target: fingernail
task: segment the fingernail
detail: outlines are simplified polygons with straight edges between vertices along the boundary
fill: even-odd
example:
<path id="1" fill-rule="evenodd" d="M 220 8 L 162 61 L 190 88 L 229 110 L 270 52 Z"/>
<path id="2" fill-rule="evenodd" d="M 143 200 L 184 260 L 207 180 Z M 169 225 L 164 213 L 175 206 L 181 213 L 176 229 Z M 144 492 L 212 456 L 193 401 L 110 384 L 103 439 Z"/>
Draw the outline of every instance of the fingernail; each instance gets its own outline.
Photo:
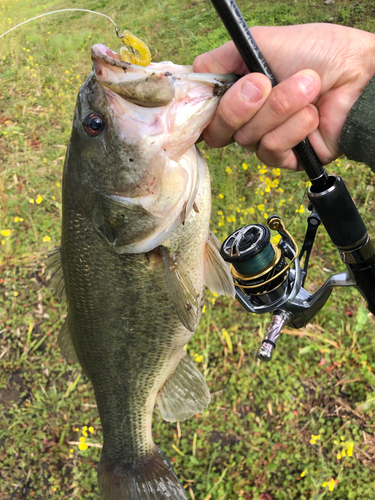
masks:
<path id="1" fill-rule="evenodd" d="M 242 85 L 241 92 L 241 93 L 243 97 L 246 101 L 256 102 L 260 100 L 262 98 L 262 94 L 259 88 L 255 85 L 247 81 Z"/>
<path id="2" fill-rule="evenodd" d="M 313 78 L 310 77 L 305 75 L 301 75 L 299 76 L 298 77 L 298 82 L 300 86 L 301 89 L 306 96 L 308 96 L 313 93 L 314 89 L 314 82 Z"/>

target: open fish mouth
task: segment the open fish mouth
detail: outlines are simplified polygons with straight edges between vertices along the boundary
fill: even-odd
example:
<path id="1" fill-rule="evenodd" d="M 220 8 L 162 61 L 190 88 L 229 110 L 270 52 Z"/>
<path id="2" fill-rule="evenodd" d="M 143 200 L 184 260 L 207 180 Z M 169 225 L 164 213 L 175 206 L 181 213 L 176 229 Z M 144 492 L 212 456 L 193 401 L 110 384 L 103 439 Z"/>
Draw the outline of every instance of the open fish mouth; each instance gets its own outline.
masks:
<path id="1" fill-rule="evenodd" d="M 221 96 L 229 87 L 235 79 L 233 75 L 217 75 L 198 73 L 193 73 L 193 66 L 177 65 L 170 62 L 152 63 L 145 67 L 120 60 L 120 55 L 108 48 L 102 44 L 97 44 L 92 47 L 91 55 L 94 66 L 95 73 L 99 82 L 112 90 L 125 99 L 141 106 L 150 107 L 164 106 L 170 103 L 175 96 L 176 90 L 176 80 L 200 82 L 213 85 L 212 95 Z"/>
<path id="2" fill-rule="evenodd" d="M 164 242 L 192 211 L 202 173 L 202 161 L 194 145 L 203 130 L 211 121 L 221 96 L 234 81 L 233 75 L 194 74 L 191 66 L 176 65 L 170 62 L 152 63 L 145 67 L 122 61 L 119 55 L 102 44 L 92 46 L 92 57 L 95 78 L 104 89 L 117 136 L 126 148 L 138 151 L 131 166 L 127 165 L 129 180 L 106 193 L 107 202 L 128 211 L 133 209 L 138 215 L 141 208 L 147 219 L 147 226 L 137 235 L 138 219 L 129 220 L 121 238 L 111 238 L 117 253 L 137 253 L 149 251 Z"/>

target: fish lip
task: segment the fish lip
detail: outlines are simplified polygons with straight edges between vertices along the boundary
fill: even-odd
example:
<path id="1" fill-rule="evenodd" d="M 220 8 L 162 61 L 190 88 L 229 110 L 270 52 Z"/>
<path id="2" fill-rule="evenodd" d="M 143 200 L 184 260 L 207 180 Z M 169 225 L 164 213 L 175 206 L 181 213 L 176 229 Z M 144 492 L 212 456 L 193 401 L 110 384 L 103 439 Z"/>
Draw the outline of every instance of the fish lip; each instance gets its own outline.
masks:
<path id="1" fill-rule="evenodd" d="M 101 73 L 97 69 L 95 62 L 99 61 L 103 61 L 108 64 L 112 66 L 116 66 L 121 68 L 126 71 L 129 67 L 133 66 L 131 63 L 121 60 L 119 55 L 107 47 L 103 44 L 95 44 L 91 50 L 91 57 L 94 64 L 94 69 L 97 74 Z"/>

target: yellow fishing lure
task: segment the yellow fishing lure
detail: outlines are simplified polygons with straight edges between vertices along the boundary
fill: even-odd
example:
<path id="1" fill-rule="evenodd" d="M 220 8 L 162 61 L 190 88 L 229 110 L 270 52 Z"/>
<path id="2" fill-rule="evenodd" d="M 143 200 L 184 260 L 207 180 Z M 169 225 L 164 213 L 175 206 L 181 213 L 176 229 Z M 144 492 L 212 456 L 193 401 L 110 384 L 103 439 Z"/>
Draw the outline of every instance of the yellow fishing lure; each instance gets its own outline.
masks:
<path id="1" fill-rule="evenodd" d="M 125 30 L 119 38 L 127 45 L 130 47 L 128 48 L 123 46 L 120 50 L 120 57 L 122 61 L 129 62 L 136 65 L 145 66 L 149 65 L 151 61 L 151 54 L 149 49 L 146 44 L 127 30 Z M 135 53 L 136 50 L 139 54 Z"/>

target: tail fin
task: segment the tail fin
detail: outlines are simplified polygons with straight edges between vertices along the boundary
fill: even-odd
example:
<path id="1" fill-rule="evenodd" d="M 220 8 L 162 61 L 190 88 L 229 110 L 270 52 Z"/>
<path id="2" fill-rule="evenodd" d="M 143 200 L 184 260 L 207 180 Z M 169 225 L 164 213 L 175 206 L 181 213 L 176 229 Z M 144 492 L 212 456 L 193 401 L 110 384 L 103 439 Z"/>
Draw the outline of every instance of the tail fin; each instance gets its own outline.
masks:
<path id="1" fill-rule="evenodd" d="M 107 462 L 102 454 L 99 466 L 99 477 L 100 499 L 103 500 L 188 500 L 184 489 L 178 480 L 172 467 L 163 452 L 157 446 L 151 456 L 133 465 L 127 466 L 113 466 L 107 463 Z"/>

